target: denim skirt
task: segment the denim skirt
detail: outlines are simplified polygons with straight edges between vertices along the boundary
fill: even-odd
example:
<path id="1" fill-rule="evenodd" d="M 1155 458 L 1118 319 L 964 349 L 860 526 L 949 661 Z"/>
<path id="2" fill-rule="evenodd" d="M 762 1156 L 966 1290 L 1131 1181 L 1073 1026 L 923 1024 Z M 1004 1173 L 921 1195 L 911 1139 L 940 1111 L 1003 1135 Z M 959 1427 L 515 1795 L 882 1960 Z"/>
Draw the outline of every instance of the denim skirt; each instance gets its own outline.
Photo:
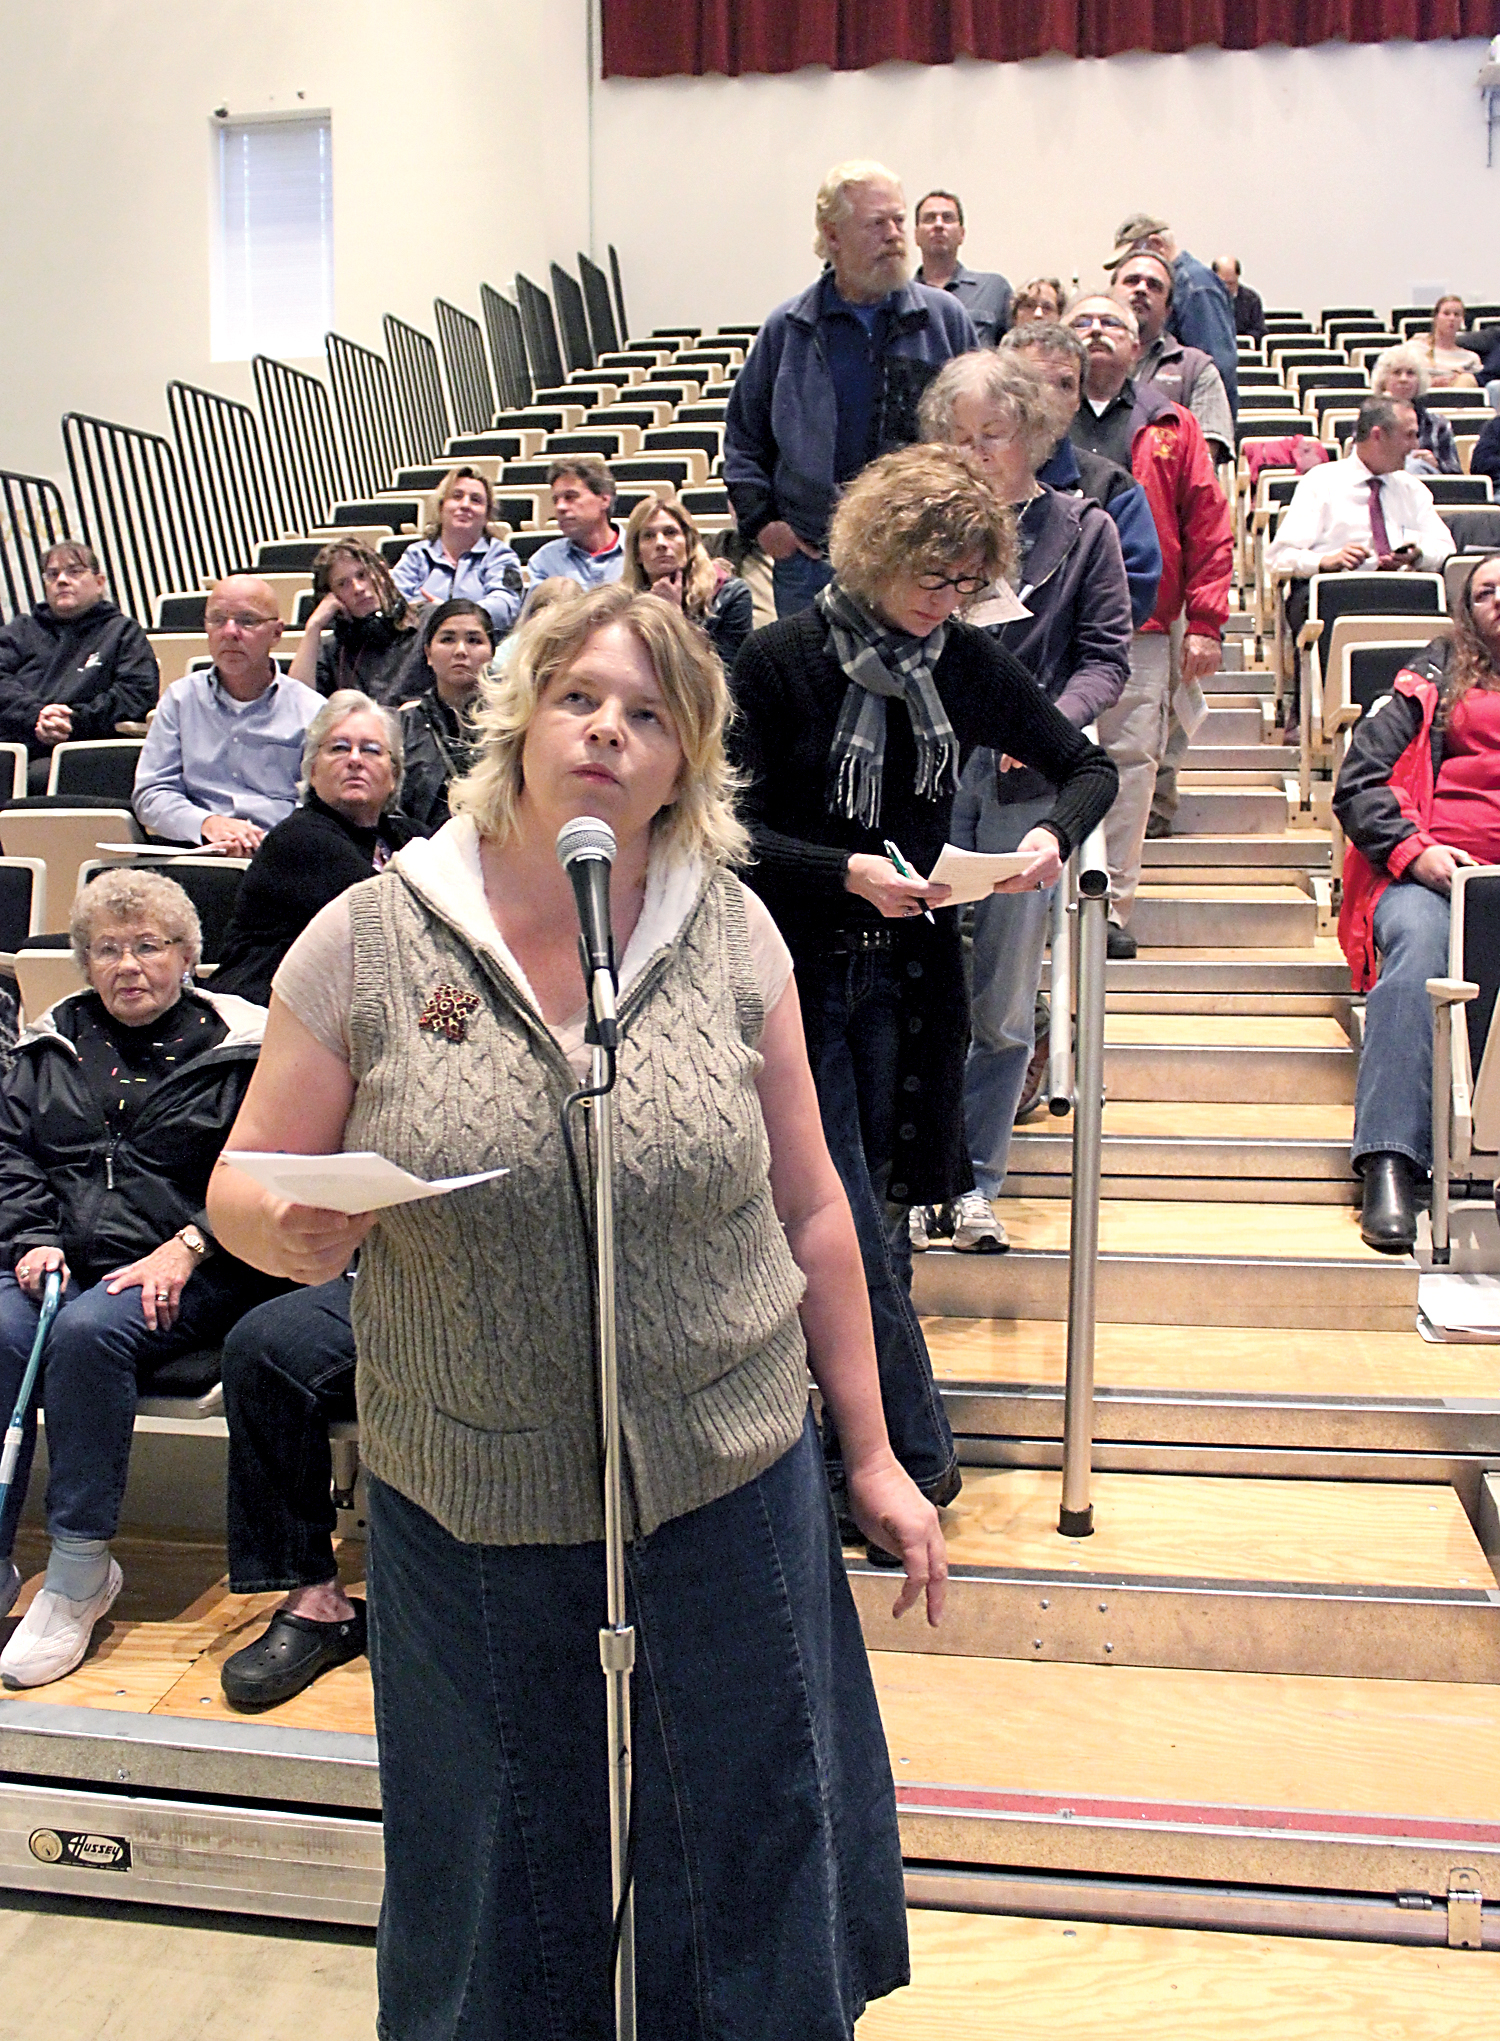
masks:
<path id="1" fill-rule="evenodd" d="M 796 1445 L 754 1483 L 668 1523 L 628 1549 L 628 1592 L 638 1642 L 632 1688 L 638 2032 L 656 2041 L 849 2041 L 865 2003 L 909 1981 L 903 1887 L 892 1773 L 810 1419 Z M 607 1960 L 611 1920 L 604 1684 L 597 1637 L 604 1615 L 603 1546 L 503 1547 L 461 1544 L 390 1485 L 369 1481 L 371 1654 L 384 1816 L 386 1880 L 378 1949 L 381 2041 L 610 2041 L 615 2029 Z"/>

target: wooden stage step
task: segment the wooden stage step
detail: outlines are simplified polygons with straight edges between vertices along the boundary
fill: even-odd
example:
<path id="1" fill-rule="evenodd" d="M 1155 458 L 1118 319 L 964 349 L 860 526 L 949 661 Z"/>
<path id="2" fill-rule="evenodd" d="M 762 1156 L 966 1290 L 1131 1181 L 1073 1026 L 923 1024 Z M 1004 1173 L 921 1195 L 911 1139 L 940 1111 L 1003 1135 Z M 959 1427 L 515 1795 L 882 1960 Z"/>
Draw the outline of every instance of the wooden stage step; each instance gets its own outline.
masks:
<path id="1" fill-rule="evenodd" d="M 1290 809 L 1285 789 L 1280 784 L 1251 787 L 1181 786 L 1176 824 L 1184 832 L 1233 832 L 1278 835 L 1287 829 Z"/>
<path id="2" fill-rule="evenodd" d="M 1418 1271 L 1414 1260 L 1376 1254 L 1360 1241 L 1357 1214 L 1348 1207 L 1107 1199 L 1101 1206 L 1096 1315 L 1113 1324 L 1219 1324 L 1410 1331 L 1414 1323 Z M 1006 1199 L 995 1205 L 1014 1248 L 1009 1255 L 972 1255 L 935 1248 L 916 1258 L 912 1293 L 920 1311 L 931 1315 L 1056 1320 L 1066 1317 L 1069 1204 L 1057 1198 Z"/>
<path id="3" fill-rule="evenodd" d="M 1202 1199 L 1224 1202 L 1260 1195 L 1275 1203 L 1357 1201 L 1360 1187 L 1349 1160 L 1353 1109 L 1347 1105 L 1317 1106 L 1109 1101 L 1104 1106 L 1102 1168 L 1106 1196 Z M 1006 1193 L 1021 1197 L 1070 1195 L 1072 1174 L 1072 1115 L 1053 1116 L 1042 1108 L 1017 1125 L 1010 1154 Z"/>
<path id="4" fill-rule="evenodd" d="M 1326 871 L 1331 868 L 1331 843 L 1327 832 L 1310 830 L 1280 835 L 1192 832 L 1181 829 L 1168 838 L 1148 839 L 1143 846 L 1143 871 L 1151 872 L 1183 866 L 1219 866 L 1225 869 L 1257 868 Z"/>
<path id="5" fill-rule="evenodd" d="M 1182 1103 L 1257 1104 L 1316 1107 L 1353 1104 L 1357 1061 L 1342 1021 L 1331 1015 L 1226 1015 L 1164 1012 L 1120 1013 L 1107 1010 L 1105 1022 L 1105 1092 L 1110 1101 L 1160 1101 L 1168 1111 Z"/>
<path id="6" fill-rule="evenodd" d="M 1476 1870 L 1486 1899 L 1500 1899 L 1500 1689 L 1492 1685 L 1049 1663 L 900 1651 L 874 1652 L 872 1664 L 897 1785 L 904 1854 L 910 1859 L 1147 1878 L 1194 1879 L 1354 1892 L 1447 1894 L 1454 1870 Z"/>
<path id="7" fill-rule="evenodd" d="M 1193 887 L 1143 881 L 1132 906 L 1129 925 L 1139 945 L 1218 948 L 1226 944 L 1298 948 L 1308 943 L 1317 931 L 1317 906 L 1310 894 L 1298 886 L 1282 885 Z"/>
<path id="8" fill-rule="evenodd" d="M 870 1648 L 1138 1666 L 1485 1681 L 1500 1671 L 1500 1589 L 1454 1490 L 1442 1484 L 1237 1479 L 1163 1474 L 1095 1474 L 1093 1536 L 1078 1539 L 1058 1533 L 1061 1476 L 1047 1469 L 968 1468 L 961 1496 L 943 1516 L 950 1566 L 948 1613 L 938 1630 L 892 1623 L 889 1573 L 855 1562 L 849 1572 Z"/>
<path id="9" fill-rule="evenodd" d="M 931 1910 L 910 1912 L 912 1985 L 872 2005 L 855 2030 L 859 2041 L 1057 2041 L 1060 2035 L 1114 2041 L 1395 2041 L 1451 2041 L 1488 2031 L 1500 1980 L 1500 1957 L 1457 1949 L 1400 1948 L 1363 1943 L 1117 1925 L 1090 1921 L 1020 1919 Z"/>

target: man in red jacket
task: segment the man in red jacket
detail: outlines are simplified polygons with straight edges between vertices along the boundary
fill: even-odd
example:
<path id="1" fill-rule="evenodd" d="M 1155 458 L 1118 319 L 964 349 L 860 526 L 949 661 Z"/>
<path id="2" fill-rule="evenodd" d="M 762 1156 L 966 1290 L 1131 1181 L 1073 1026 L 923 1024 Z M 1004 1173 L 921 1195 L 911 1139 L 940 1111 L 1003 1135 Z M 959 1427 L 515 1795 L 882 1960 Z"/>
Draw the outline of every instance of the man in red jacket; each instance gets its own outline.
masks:
<path id="1" fill-rule="evenodd" d="M 1159 764 L 1166 750 L 1173 692 L 1217 671 L 1222 630 L 1227 617 L 1233 540 L 1229 506 L 1218 485 L 1203 432 L 1192 414 L 1149 383 L 1130 380 L 1139 349 L 1139 328 L 1130 308 L 1104 295 L 1078 300 L 1064 320 L 1081 341 L 1087 354 L 1083 399 L 1071 429 L 1075 444 L 1128 468 L 1146 493 L 1161 548 L 1163 565 L 1155 612 L 1133 639 L 1131 680 L 1115 706 L 1098 720 L 1099 737 L 1120 771 L 1119 791 L 1105 824 L 1112 888 L 1109 956 L 1124 959 L 1136 954 L 1136 942 L 1125 926 L 1139 881 L 1143 841 Z"/>

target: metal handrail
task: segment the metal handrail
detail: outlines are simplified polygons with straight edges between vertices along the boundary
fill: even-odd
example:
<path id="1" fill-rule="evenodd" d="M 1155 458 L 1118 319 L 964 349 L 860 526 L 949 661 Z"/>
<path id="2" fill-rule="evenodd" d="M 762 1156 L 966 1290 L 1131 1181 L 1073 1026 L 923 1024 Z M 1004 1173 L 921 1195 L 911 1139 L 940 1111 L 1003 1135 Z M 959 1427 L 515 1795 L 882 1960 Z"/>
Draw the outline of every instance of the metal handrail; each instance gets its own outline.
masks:
<path id="1" fill-rule="evenodd" d="M 526 352 L 534 385 L 550 389 L 562 384 L 566 374 L 551 301 L 544 290 L 518 271 L 515 277 L 515 288 Z"/>
<path id="2" fill-rule="evenodd" d="M 62 492 L 51 478 L 0 469 L 0 572 L 4 572 L 4 620 L 32 610 L 43 598 L 41 562 L 50 546 L 71 536 Z"/>
<path id="3" fill-rule="evenodd" d="M 610 294 L 610 282 L 605 272 L 585 254 L 580 251 L 578 259 L 581 284 L 586 307 L 590 334 L 596 356 L 617 351 L 621 345 Z"/>
<path id="4" fill-rule="evenodd" d="M 595 357 L 583 293 L 579 284 L 563 267 L 553 261 L 550 266 L 553 301 L 556 308 L 558 330 L 569 370 L 587 371 L 595 367 Z"/>
<path id="5" fill-rule="evenodd" d="M 1094 1359 L 1104 1076 L 1103 1071 L 1109 877 L 1103 827 L 1086 838 L 1077 855 L 1076 1081 L 1074 1085 L 1068 1319 L 1060 1534 L 1082 1538 L 1093 1533 L 1091 1474 L 1094 1404 Z"/>
<path id="6" fill-rule="evenodd" d="M 358 494 L 369 496 L 392 489 L 398 469 L 416 464 L 425 456 L 408 446 L 399 420 L 389 366 L 382 355 L 333 331 L 325 335 L 325 350 L 331 387 L 348 469 Z"/>
<path id="7" fill-rule="evenodd" d="M 427 334 L 387 312 L 382 323 L 394 383 L 396 400 L 409 449 L 415 449 L 415 460 L 405 465 L 418 465 L 439 460 L 451 431 L 435 342 Z"/>
<path id="8" fill-rule="evenodd" d="M 265 440 L 279 487 L 279 495 L 288 530 L 305 533 L 327 525 L 334 504 L 352 493 L 338 441 L 328 389 L 320 379 L 274 358 L 258 355 L 252 359 L 252 370 Z"/>
<path id="9" fill-rule="evenodd" d="M 192 487 L 204 535 L 205 570 L 217 578 L 253 563 L 258 545 L 286 528 L 284 512 L 278 505 L 257 419 L 248 406 L 203 388 L 174 380 L 165 386 L 180 468 Z"/>
<path id="10" fill-rule="evenodd" d="M 490 348 L 496 390 L 500 409 L 523 409 L 530 405 L 534 386 L 528 366 L 521 317 L 518 307 L 492 286 L 481 282 L 480 303 Z"/>
<path id="11" fill-rule="evenodd" d="M 184 488 L 173 447 L 162 435 L 72 411 L 62 418 L 62 434 L 74 494 L 86 537 L 103 559 L 118 606 L 148 629 L 153 623 L 157 598 L 166 591 L 196 588 L 204 571 L 205 549 L 195 504 Z"/>

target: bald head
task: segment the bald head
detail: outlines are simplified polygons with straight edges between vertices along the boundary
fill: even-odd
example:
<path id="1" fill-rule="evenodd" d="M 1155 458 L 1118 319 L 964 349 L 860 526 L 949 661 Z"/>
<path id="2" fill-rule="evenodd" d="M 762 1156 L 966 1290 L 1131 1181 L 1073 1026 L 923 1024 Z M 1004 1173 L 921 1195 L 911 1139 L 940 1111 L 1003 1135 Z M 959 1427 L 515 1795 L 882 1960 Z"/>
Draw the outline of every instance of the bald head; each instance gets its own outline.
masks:
<path id="1" fill-rule="evenodd" d="M 276 675 L 271 650 L 284 633 L 274 589 L 262 577 L 246 574 L 228 576 L 212 588 L 207 599 L 205 619 L 209 648 L 220 683 L 234 700 L 255 700 L 269 688 Z"/>

